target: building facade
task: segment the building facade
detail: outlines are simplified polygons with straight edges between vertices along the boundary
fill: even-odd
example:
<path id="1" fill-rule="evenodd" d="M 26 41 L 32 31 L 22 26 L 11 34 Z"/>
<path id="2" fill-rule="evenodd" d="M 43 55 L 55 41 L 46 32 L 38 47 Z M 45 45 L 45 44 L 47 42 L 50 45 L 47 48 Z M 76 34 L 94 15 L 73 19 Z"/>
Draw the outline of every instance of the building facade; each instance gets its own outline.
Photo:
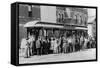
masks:
<path id="1" fill-rule="evenodd" d="M 88 17 L 87 14 L 87 10 L 86 8 L 68 7 L 63 7 L 51 6 L 47 6 L 31 5 L 24 5 L 20 4 L 19 7 L 19 41 L 21 41 L 21 39 L 27 37 L 27 29 L 25 28 L 24 27 L 25 24 L 31 21 L 33 21 L 38 20 L 40 24 L 43 23 L 45 24 L 48 23 L 47 25 L 50 27 L 51 24 L 51 28 L 47 28 L 45 27 L 47 36 L 58 36 L 62 34 L 65 34 L 66 36 L 66 32 L 68 34 L 69 32 L 69 34 L 73 32 L 76 33 L 74 32 L 78 33 L 87 32 L 87 21 Z M 32 27 L 30 28 L 31 30 L 30 32 L 34 31 Z M 37 32 L 39 32 L 38 30 Z"/>
<path id="2" fill-rule="evenodd" d="M 88 9 L 88 23 L 87 21 L 88 27 L 88 35 L 92 37 L 96 37 L 96 22 L 97 24 L 96 19 L 96 9 Z"/>
<path id="3" fill-rule="evenodd" d="M 27 37 L 27 30 L 28 29 L 24 28 L 24 26 L 27 22 L 36 20 L 40 20 L 40 6 L 36 5 L 32 6 L 34 5 L 26 5 L 20 4 L 19 7 L 19 41 L 20 41 L 22 40 L 20 39 Z M 21 42 L 19 42 L 19 43 L 20 43 Z"/>

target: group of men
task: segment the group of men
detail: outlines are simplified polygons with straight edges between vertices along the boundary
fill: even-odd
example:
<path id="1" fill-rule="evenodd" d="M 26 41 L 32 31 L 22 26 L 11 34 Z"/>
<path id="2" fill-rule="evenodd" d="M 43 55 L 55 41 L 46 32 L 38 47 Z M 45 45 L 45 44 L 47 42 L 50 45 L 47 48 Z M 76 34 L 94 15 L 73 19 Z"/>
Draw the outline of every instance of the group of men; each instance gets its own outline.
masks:
<path id="1" fill-rule="evenodd" d="M 21 46 L 24 46 L 24 54 L 26 58 L 27 56 L 27 58 L 31 56 L 36 55 L 40 56 L 45 54 L 48 55 L 46 54 L 51 54 L 66 53 L 73 52 L 83 50 L 89 48 L 95 48 L 96 46 L 96 42 L 94 38 L 87 36 L 86 37 L 82 35 L 78 36 L 79 35 L 73 35 L 75 34 L 72 35 L 67 37 L 63 36 L 62 36 L 58 38 L 53 37 L 49 38 L 41 37 L 43 36 L 38 36 L 37 40 L 33 35 L 30 36 L 26 39 L 24 39 L 24 43 L 22 39 Z"/>

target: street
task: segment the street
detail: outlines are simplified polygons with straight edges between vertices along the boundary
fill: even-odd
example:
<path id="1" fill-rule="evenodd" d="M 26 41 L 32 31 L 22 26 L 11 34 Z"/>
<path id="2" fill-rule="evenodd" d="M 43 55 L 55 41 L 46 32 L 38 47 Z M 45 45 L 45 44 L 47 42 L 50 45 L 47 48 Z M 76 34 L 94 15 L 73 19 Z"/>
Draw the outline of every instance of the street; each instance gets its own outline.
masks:
<path id="1" fill-rule="evenodd" d="M 96 49 L 86 49 L 86 50 L 75 52 L 69 53 L 63 54 L 65 53 L 59 54 L 52 54 L 39 56 L 35 55 L 30 57 L 31 58 L 24 58 L 23 55 L 22 57 L 20 53 L 19 58 L 19 64 L 28 63 L 38 63 L 47 62 L 51 62 L 64 61 L 70 61 L 83 60 L 96 59 Z"/>

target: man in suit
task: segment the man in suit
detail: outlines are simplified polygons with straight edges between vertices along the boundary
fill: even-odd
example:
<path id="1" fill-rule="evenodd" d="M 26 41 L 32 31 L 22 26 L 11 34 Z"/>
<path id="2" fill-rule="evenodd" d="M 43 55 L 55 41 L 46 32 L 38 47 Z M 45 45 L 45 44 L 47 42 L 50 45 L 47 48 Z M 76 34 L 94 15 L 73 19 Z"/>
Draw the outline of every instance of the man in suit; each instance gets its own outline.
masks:
<path id="1" fill-rule="evenodd" d="M 29 53 L 30 47 L 29 38 L 26 38 L 26 42 L 25 49 L 25 58 L 29 58 L 30 56 L 30 51 Z"/>
<path id="2" fill-rule="evenodd" d="M 30 54 L 31 56 L 35 54 L 33 54 L 34 52 L 34 43 L 35 39 L 33 35 L 32 34 L 29 40 L 30 40 Z"/>

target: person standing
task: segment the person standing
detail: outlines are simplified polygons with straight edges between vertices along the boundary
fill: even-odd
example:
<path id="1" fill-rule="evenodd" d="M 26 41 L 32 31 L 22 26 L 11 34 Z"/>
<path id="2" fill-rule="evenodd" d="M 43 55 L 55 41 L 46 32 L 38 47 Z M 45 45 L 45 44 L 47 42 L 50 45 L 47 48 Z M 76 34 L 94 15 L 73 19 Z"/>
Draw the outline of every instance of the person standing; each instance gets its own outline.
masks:
<path id="1" fill-rule="evenodd" d="M 66 40 L 66 44 L 64 48 L 65 48 L 65 53 L 68 53 L 69 44 L 68 43 L 68 37 Z"/>
<path id="2" fill-rule="evenodd" d="M 44 54 L 45 42 L 43 39 L 43 36 L 40 41 L 40 55 L 43 55 Z"/>
<path id="3" fill-rule="evenodd" d="M 87 48 L 88 40 L 86 36 L 84 39 L 84 44 L 83 48 L 86 49 Z"/>
<path id="4" fill-rule="evenodd" d="M 69 36 L 68 41 L 69 48 L 69 52 L 70 52 L 74 51 L 72 49 L 72 38 L 73 37 Z"/>
<path id="5" fill-rule="evenodd" d="M 43 46 L 41 54 L 46 54 L 46 47 L 47 47 L 45 38 L 43 38 L 42 41 L 42 48 Z"/>
<path id="6" fill-rule="evenodd" d="M 38 39 L 36 41 L 36 45 L 37 55 L 40 55 L 40 37 L 38 37 Z"/>
<path id="7" fill-rule="evenodd" d="M 55 54 L 58 53 L 58 49 L 57 51 L 58 47 L 57 40 L 55 37 L 54 44 L 54 52 Z"/>
<path id="8" fill-rule="evenodd" d="M 26 38 L 23 38 L 21 41 L 21 47 L 20 45 L 21 50 L 21 54 L 23 52 L 25 52 L 27 41 L 26 43 Z"/>
<path id="9" fill-rule="evenodd" d="M 66 53 L 66 47 L 67 43 L 66 45 L 67 41 L 65 37 L 63 37 L 63 53 Z"/>
<path id="10" fill-rule="evenodd" d="M 80 37 L 76 36 L 75 43 L 75 51 L 79 51 L 80 49 L 79 42 L 79 38 Z"/>
<path id="11" fill-rule="evenodd" d="M 49 54 L 49 50 L 50 46 L 49 39 L 46 38 L 45 43 L 45 54 Z"/>
<path id="12" fill-rule="evenodd" d="M 96 43 L 95 38 L 92 38 L 92 48 L 95 48 L 96 47 Z"/>
<path id="13" fill-rule="evenodd" d="M 83 49 L 84 41 L 84 39 L 82 35 L 80 38 L 80 49 Z"/>
<path id="14" fill-rule="evenodd" d="M 35 38 L 32 36 L 34 35 L 32 35 L 29 40 L 30 40 L 30 54 L 31 56 L 35 54 L 33 54 L 34 52 L 34 44 Z"/>
<path id="15" fill-rule="evenodd" d="M 25 58 L 29 58 L 30 57 L 30 53 L 29 50 L 30 52 L 30 47 L 29 38 L 27 38 L 26 41 L 25 53 Z"/>
<path id="16" fill-rule="evenodd" d="M 63 51 L 63 47 L 62 49 L 63 43 L 63 38 L 61 37 L 60 49 L 61 54 Z"/>
<path id="17" fill-rule="evenodd" d="M 72 40 L 72 47 L 73 53 L 75 50 L 75 41 L 76 43 L 75 35 L 73 35 Z"/>
<path id="18" fill-rule="evenodd" d="M 50 45 L 50 41 L 51 40 L 47 39 L 47 54 L 51 53 L 50 52 L 50 47 L 51 43 Z"/>
<path id="19" fill-rule="evenodd" d="M 58 53 L 62 52 L 61 51 L 60 44 L 61 46 L 61 36 L 58 40 Z"/>
<path id="20" fill-rule="evenodd" d="M 54 40 L 55 39 L 51 38 L 51 44 L 50 49 L 52 52 L 53 54 L 54 46 Z"/>

